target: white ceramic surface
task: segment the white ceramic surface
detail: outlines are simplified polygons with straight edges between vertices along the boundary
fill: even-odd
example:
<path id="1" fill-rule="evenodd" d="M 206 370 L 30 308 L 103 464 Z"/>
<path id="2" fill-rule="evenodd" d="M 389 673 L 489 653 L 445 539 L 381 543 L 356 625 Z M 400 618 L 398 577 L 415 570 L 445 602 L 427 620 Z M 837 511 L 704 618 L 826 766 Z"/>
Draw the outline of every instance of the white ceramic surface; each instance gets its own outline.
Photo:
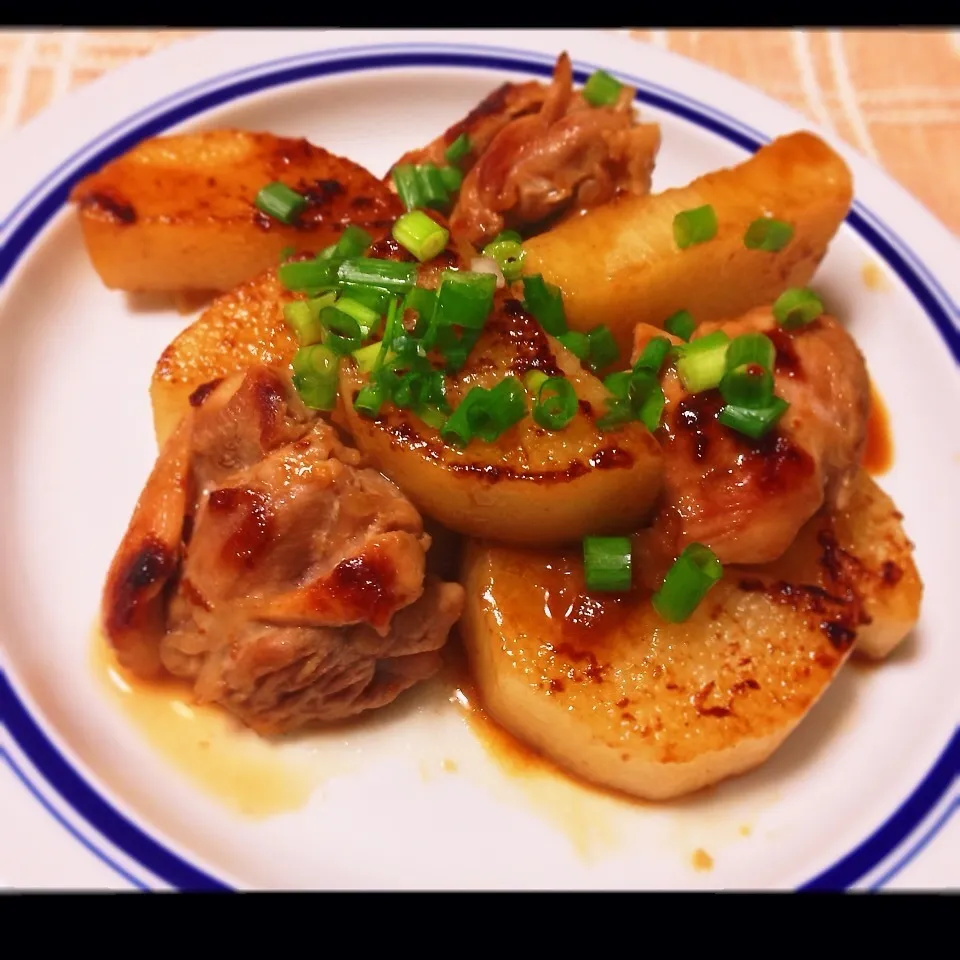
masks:
<path id="1" fill-rule="evenodd" d="M 220 34 L 185 43 L 109 74 L 57 104 L 4 142 L 0 200 L 6 270 L 0 326 L 0 632 L 7 689 L 0 769 L 0 874 L 9 885 L 46 887 L 169 886 L 184 876 L 117 825 L 124 819 L 209 877 L 239 887 L 493 887 L 778 888 L 804 885 L 847 857 L 846 883 L 944 887 L 960 884 L 956 783 L 930 787 L 930 769 L 957 759 L 943 754 L 957 730 L 960 657 L 954 610 L 960 518 L 956 498 L 960 476 L 960 378 L 947 341 L 958 344 L 958 242 L 880 170 L 825 134 L 854 170 L 859 224 L 881 232 L 881 250 L 848 223 L 838 234 L 814 282 L 834 312 L 847 320 L 891 413 L 896 463 L 880 480 L 904 514 L 926 588 L 921 625 L 889 664 L 871 671 L 847 668 L 785 746 L 763 768 L 680 805 L 630 805 L 551 776 L 513 776 L 482 747 L 443 684 L 427 684 L 355 731 L 304 737 L 274 749 L 284 763 L 318 782 L 302 808 L 257 819 L 237 813 L 160 753 L 105 691 L 90 665 L 90 639 L 102 578 L 155 453 L 146 385 L 158 354 L 189 318 L 168 309 L 147 309 L 105 289 L 88 263 L 72 212 L 61 208 L 24 251 L 19 239 L 43 190 L 132 126 L 175 106 L 182 114 L 240 70 L 253 87 L 280 68 L 258 66 L 287 57 L 286 68 L 324 64 L 338 72 L 252 91 L 175 123 L 178 130 L 232 125 L 306 137 L 381 174 L 404 149 L 429 140 L 503 80 L 524 78 L 564 49 L 587 71 L 598 65 L 636 82 L 662 105 L 640 108 L 663 125 L 663 144 L 653 184 L 659 190 L 745 158 L 744 138 L 767 138 L 812 125 L 754 91 L 677 56 L 606 32 L 295 32 Z M 99 798 L 101 807 L 37 743 L 33 723 Z M 695 870 L 693 853 L 708 851 L 713 869 Z M 419 62 L 373 64 L 402 52 Z M 883 279 L 864 282 L 868 262 Z M 443 53 L 448 65 L 424 62 Z"/>

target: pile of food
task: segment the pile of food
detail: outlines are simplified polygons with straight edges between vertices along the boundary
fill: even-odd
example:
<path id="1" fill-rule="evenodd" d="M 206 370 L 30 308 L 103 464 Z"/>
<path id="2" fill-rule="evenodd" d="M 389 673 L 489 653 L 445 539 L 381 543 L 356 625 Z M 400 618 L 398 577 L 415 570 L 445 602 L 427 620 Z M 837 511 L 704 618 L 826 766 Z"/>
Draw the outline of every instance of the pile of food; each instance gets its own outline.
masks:
<path id="1" fill-rule="evenodd" d="M 485 710 L 503 726 L 571 772 L 648 799 L 678 796 L 761 764 L 809 711 L 853 651 L 880 659 L 902 640 L 917 620 L 922 587 L 898 511 L 862 468 L 871 387 L 863 357 L 842 324 L 807 285 L 850 206 L 853 185 L 843 160 L 811 133 L 781 137 L 743 163 L 658 194 L 649 193 L 661 132 L 636 116 L 634 91 L 602 71 L 574 90 L 569 58 L 560 56 L 551 83 L 504 84 L 435 141 L 400 158 L 383 180 L 307 142 L 230 129 L 152 139 L 81 182 L 73 194 L 93 264 L 108 287 L 126 290 L 216 290 L 222 294 L 162 352 L 150 385 L 159 453 L 108 575 L 102 601 L 103 628 L 123 665 L 143 677 L 171 674 L 189 682 L 198 701 L 219 703 L 261 734 L 276 734 L 378 708 L 438 671 L 447 642 L 462 642 Z"/>

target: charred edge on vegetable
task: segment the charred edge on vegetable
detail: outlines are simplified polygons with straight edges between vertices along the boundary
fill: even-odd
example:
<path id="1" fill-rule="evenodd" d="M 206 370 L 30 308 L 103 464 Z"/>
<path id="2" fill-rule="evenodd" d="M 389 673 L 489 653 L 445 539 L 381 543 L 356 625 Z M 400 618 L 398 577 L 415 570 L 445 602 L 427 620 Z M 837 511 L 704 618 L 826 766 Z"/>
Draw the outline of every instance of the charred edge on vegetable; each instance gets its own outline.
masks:
<path id="1" fill-rule="evenodd" d="M 143 602 L 155 596 L 155 586 L 168 579 L 173 572 L 176 564 L 176 558 L 170 549 L 153 536 L 148 536 L 143 539 L 139 548 L 119 570 L 117 575 L 108 586 L 105 628 L 108 636 L 124 631 L 134 625 Z"/>
<path id="2" fill-rule="evenodd" d="M 495 310 L 484 328 L 502 342 L 508 344 L 512 358 L 510 370 L 520 377 L 532 370 L 540 371 L 549 377 L 563 377 L 563 372 L 558 366 L 546 333 L 533 316 L 525 310 L 521 301 L 511 298 L 505 300 L 499 310 Z"/>
<path id="3" fill-rule="evenodd" d="M 216 378 L 200 385 L 189 395 L 188 402 L 193 407 L 200 407 L 214 390 L 222 383 L 224 378 Z"/>
<path id="4" fill-rule="evenodd" d="M 137 220 L 137 214 L 133 205 L 125 198 L 113 191 L 100 190 L 87 194 L 81 199 L 80 204 L 81 209 L 99 212 L 115 222 L 124 225 L 133 225 Z"/>

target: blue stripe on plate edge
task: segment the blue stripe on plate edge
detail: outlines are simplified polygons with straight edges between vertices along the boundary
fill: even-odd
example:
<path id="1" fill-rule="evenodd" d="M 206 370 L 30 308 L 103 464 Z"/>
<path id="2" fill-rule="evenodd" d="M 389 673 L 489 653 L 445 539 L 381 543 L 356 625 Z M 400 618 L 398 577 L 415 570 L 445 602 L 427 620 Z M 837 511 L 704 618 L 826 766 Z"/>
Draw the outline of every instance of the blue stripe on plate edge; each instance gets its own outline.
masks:
<path id="1" fill-rule="evenodd" d="M 110 139 L 115 127 L 96 138 L 58 167 L 30 195 L 40 197 L 0 250 L 0 283 L 4 280 L 32 241 L 64 203 L 73 184 L 140 141 L 204 111 L 261 90 L 330 74 L 401 66 L 452 66 L 551 75 L 553 63 L 522 51 L 466 52 L 463 48 L 429 45 L 429 50 L 359 49 L 281 59 L 252 68 L 236 71 L 196 86 L 190 98 L 154 112 L 178 94 L 136 114 L 146 118 Z M 0 672 L 0 716 L 24 752 L 62 797 L 97 829 L 139 863 L 174 886 L 194 890 L 224 890 L 230 887 L 169 851 L 103 801 L 59 753 L 22 704 L 6 677 Z M 929 773 L 887 821 L 853 851 L 802 886 L 803 890 L 841 889 L 855 883 L 894 851 L 948 791 L 960 768 L 960 735 L 957 731 Z M 915 296 L 942 335 L 955 360 L 960 360 L 960 332 L 940 301 L 939 293 L 954 314 L 957 310 L 941 287 L 904 243 L 857 202 L 846 220 L 885 259 Z M 637 99 L 687 120 L 753 153 L 768 139 L 738 121 L 693 100 L 628 75 L 619 74 L 638 88 Z M 106 142 L 66 176 L 56 178 L 83 153 Z M 574 71 L 576 79 L 582 83 L 595 66 L 589 64 Z M 101 858 L 130 879 L 126 873 L 102 853 Z M 7 219 L 8 224 L 23 207 L 22 203 Z M 899 866 L 885 874 L 887 880 Z"/>

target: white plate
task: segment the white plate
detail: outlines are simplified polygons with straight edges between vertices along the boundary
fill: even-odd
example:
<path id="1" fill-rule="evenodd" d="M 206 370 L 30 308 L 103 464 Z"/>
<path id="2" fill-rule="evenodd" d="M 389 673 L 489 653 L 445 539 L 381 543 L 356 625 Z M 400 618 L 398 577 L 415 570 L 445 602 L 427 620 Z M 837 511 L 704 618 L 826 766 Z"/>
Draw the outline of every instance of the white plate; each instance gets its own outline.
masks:
<path id="1" fill-rule="evenodd" d="M 913 885 L 956 886 L 960 880 L 956 825 L 929 842 L 957 806 L 958 706 L 955 683 L 960 670 L 955 614 L 960 430 L 958 243 L 947 231 L 884 174 L 834 140 L 855 174 L 857 201 L 816 278 L 832 309 L 848 320 L 891 411 L 896 465 L 881 481 L 903 510 L 926 587 L 921 625 L 902 651 L 879 670 L 847 669 L 787 744 L 762 768 L 681 805 L 628 805 L 543 773 L 512 774 L 480 744 L 442 684 L 427 685 L 353 731 L 305 737 L 274 751 L 235 731 L 214 730 L 209 750 L 275 784 L 274 806 L 285 808 L 300 788 L 304 805 L 257 818 L 237 812 L 159 749 L 90 665 L 90 635 L 103 575 L 154 455 L 147 385 L 156 356 L 187 319 L 169 310 L 132 310 L 122 295 L 105 291 L 89 264 L 64 197 L 71 183 L 147 135 L 230 124 L 302 136 L 381 172 L 406 148 L 429 140 L 503 80 L 547 75 L 558 51 L 570 50 L 581 78 L 600 65 L 636 85 L 644 112 L 662 122 L 664 137 L 654 188 L 680 184 L 705 171 L 737 162 L 772 136 L 810 126 L 805 119 L 731 80 L 674 55 L 605 33 L 434 33 L 294 32 L 214 34 L 112 72 L 6 139 L 2 180 L 4 301 L 0 331 L 0 530 L 0 632 L 4 639 L 0 700 L 4 722 L 0 790 L 0 873 L 9 884 L 58 886 L 421 887 L 872 887 L 890 883 L 924 845 L 929 850 L 899 877 Z M 161 706 L 174 730 L 189 724 L 167 702 Z M 712 870 L 695 869 L 697 849 L 712 856 Z M 316 782 L 311 795 L 296 775 Z"/>

